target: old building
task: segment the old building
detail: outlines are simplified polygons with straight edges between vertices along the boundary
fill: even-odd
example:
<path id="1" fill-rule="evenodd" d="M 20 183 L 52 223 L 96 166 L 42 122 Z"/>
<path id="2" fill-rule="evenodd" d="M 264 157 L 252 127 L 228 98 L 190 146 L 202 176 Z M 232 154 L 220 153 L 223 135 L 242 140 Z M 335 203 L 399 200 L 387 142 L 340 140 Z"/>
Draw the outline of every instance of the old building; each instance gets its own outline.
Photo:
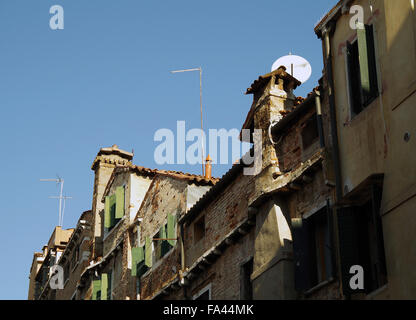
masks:
<path id="1" fill-rule="evenodd" d="M 133 154 L 114 147 L 100 149 L 92 165 L 95 174 L 92 209 L 61 242 L 48 244 L 43 254 L 35 253 L 30 274 L 29 299 L 174 299 L 391 299 L 416 297 L 416 279 L 411 267 L 416 257 L 412 239 L 416 225 L 410 217 L 416 206 L 415 136 L 415 114 L 416 24 L 414 1 L 399 0 L 400 6 L 388 0 L 341 0 L 315 27 L 316 34 L 323 41 L 324 71 L 318 85 L 306 98 L 296 97 L 293 92 L 301 83 L 282 67 L 255 80 L 246 91 L 253 101 L 242 127 L 241 139 L 255 144 L 249 154 L 233 165 L 220 180 L 210 177 L 210 161 L 207 161 L 206 176 L 143 168 L 132 164 Z M 57 263 L 67 269 L 64 289 L 60 291 L 47 288 L 49 267 Z M 252 163 L 246 162 L 257 149 L 261 151 L 261 167 L 252 175 Z M 350 9 L 354 4 L 363 10 L 364 21 L 352 24 Z M 89 259 L 78 263 L 77 247 L 83 243 Z M 350 281 L 356 275 L 358 286 Z"/>
<path id="2" fill-rule="evenodd" d="M 414 1 L 402 0 L 394 1 L 384 0 L 370 1 L 340 1 L 320 22 L 314 30 L 323 43 L 325 91 L 328 95 L 329 113 L 331 120 L 331 132 L 334 143 L 334 163 L 336 182 L 337 219 L 338 264 L 344 296 L 355 298 L 414 299 L 416 295 L 416 274 L 411 270 L 416 258 L 414 237 L 416 226 L 412 218 L 416 204 L 415 132 L 414 125 L 416 117 L 415 104 L 416 77 L 414 71 L 416 67 L 416 17 Z M 349 284 L 350 269 L 354 264 L 364 267 L 365 279 L 364 290 L 352 290 Z M 351 27 L 354 18 L 349 9 L 355 5 L 363 11 L 363 20 Z"/>
<path id="3" fill-rule="evenodd" d="M 34 253 L 29 280 L 29 291 L 28 298 L 29 300 L 50 299 L 56 299 L 56 290 L 51 290 L 49 282 L 52 275 L 51 270 L 52 266 L 56 265 L 65 249 L 72 234 L 75 229 L 63 229 L 59 226 L 56 226 L 48 242 L 42 249 L 42 253 Z"/>
<path id="4" fill-rule="evenodd" d="M 92 226 L 92 211 L 86 211 L 81 215 L 75 228 L 66 246 L 57 263 L 62 269 L 64 273 L 63 284 L 63 288 L 60 290 L 56 290 L 56 300 L 78 300 L 79 298 L 78 288 L 80 276 L 81 274 L 89 264 L 91 252 Z"/>

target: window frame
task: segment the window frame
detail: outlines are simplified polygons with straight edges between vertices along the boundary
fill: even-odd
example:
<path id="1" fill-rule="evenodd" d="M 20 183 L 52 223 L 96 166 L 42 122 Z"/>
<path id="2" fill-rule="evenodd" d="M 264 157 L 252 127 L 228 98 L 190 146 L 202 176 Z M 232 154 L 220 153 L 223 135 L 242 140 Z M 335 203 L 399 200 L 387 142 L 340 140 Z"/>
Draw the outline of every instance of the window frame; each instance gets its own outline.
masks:
<path id="1" fill-rule="evenodd" d="M 363 112 L 367 108 L 379 97 L 381 93 L 380 82 L 380 72 L 378 63 L 377 59 L 378 55 L 377 40 L 376 36 L 377 36 L 376 28 L 374 22 L 366 25 L 372 28 L 372 34 L 373 47 L 372 52 L 374 55 L 374 66 L 368 68 L 374 68 L 373 73 L 374 78 L 374 83 L 372 83 L 374 92 L 370 98 L 366 102 L 364 99 L 362 89 L 360 72 L 357 73 L 356 79 L 359 83 L 359 94 L 360 106 L 361 110 L 357 113 L 354 109 L 358 108 L 354 104 L 352 97 L 356 92 L 352 92 L 353 88 L 351 77 L 352 77 L 352 73 L 350 64 L 349 59 L 349 46 L 357 46 L 357 59 L 359 59 L 358 36 L 357 33 L 350 43 L 348 40 L 344 51 L 345 68 L 345 72 L 347 88 L 347 97 L 349 113 L 349 119 L 351 120 Z M 371 80 L 372 74 L 370 71 L 369 74 L 370 82 Z M 358 71 L 360 70 L 360 64 L 358 60 Z M 369 60 L 369 65 L 371 59 L 367 59 Z M 367 53 L 368 55 L 371 53 Z"/>

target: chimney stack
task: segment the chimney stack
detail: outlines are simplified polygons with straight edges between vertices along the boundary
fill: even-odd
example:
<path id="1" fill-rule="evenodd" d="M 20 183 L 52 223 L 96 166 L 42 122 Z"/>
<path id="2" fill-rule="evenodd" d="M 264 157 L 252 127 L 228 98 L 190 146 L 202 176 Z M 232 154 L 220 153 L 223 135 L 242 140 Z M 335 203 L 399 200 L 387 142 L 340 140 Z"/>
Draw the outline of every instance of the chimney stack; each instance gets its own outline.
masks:
<path id="1" fill-rule="evenodd" d="M 211 179 L 212 163 L 211 165 L 212 160 L 210 156 L 208 155 L 206 159 L 205 168 L 205 178 L 207 179 Z"/>

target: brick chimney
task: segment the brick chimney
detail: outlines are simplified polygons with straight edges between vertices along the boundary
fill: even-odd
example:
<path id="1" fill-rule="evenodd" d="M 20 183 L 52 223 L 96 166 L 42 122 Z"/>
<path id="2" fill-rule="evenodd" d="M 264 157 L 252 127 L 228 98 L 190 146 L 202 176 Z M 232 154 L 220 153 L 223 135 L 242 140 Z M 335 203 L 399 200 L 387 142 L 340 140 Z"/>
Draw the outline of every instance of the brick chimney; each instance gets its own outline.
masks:
<path id="1" fill-rule="evenodd" d="M 92 209 L 93 218 L 92 225 L 94 230 L 93 253 L 91 257 L 93 260 L 102 255 L 102 247 L 103 227 L 101 224 L 100 212 L 104 210 L 104 205 L 101 201 L 104 191 L 113 171 L 116 166 L 122 166 L 131 165 L 131 161 L 133 157 L 132 153 L 119 149 L 117 145 L 111 146 L 113 147 L 101 148 L 94 160 L 91 168 L 95 173 L 93 196 Z"/>
<path id="2" fill-rule="evenodd" d="M 249 199 L 249 207 L 256 212 L 256 226 L 254 240 L 253 272 L 251 276 L 253 287 L 253 299 L 292 299 L 296 296 L 293 284 L 293 263 L 290 258 L 292 250 L 290 242 L 291 238 L 290 221 L 286 204 L 284 199 L 268 194 L 275 181 L 280 175 L 279 160 L 277 156 L 275 147 L 269 136 L 269 128 L 271 124 L 280 121 L 285 113 L 291 112 L 295 103 L 294 89 L 300 85 L 299 81 L 286 72 L 285 66 L 280 68 L 268 74 L 259 77 L 247 90 L 246 94 L 253 94 L 253 102 L 242 129 L 250 129 L 250 135 L 240 134 L 242 140 L 252 142 L 254 129 L 261 129 L 262 151 L 262 161 L 261 170 L 255 178 L 255 191 Z"/>
<path id="3" fill-rule="evenodd" d="M 273 178 L 280 174 L 279 162 L 276 153 L 275 147 L 269 137 L 269 127 L 271 123 L 280 121 L 285 114 L 293 110 L 296 98 L 292 91 L 302 83 L 286 72 L 286 68 L 283 66 L 272 72 L 262 76 L 255 80 L 247 90 L 246 94 L 253 94 L 253 102 L 242 128 L 250 130 L 249 141 L 240 133 L 240 137 L 242 141 L 253 142 L 252 134 L 255 129 L 262 129 L 262 169 L 258 176 L 257 180 L 263 184 L 271 183 Z M 261 184 L 258 191 L 262 190 Z M 253 198 L 258 196 L 257 192 Z"/>

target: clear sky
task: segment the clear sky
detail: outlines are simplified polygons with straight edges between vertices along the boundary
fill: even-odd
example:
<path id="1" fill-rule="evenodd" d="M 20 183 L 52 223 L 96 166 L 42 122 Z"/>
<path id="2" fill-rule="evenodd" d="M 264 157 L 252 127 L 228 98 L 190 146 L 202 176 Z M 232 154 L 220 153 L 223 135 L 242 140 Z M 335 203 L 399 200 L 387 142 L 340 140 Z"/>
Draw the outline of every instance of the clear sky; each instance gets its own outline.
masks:
<path id="1" fill-rule="evenodd" d="M 54 183 L 40 182 L 39 178 L 55 178 L 57 173 L 65 179 L 65 194 L 74 198 L 67 201 L 63 228 L 74 227 L 82 212 L 91 208 L 93 177 L 90 167 L 99 148 L 116 144 L 128 151 L 135 150 L 134 163 L 148 167 L 201 173 L 201 165 L 156 165 L 153 155 L 157 143 L 153 139 L 155 131 L 161 128 L 176 129 L 176 121 L 185 119 L 187 129 L 200 127 L 198 73 L 170 74 L 170 70 L 203 66 L 203 97 L 205 129 L 240 128 L 251 105 L 252 97 L 244 95 L 246 88 L 260 75 L 270 72 L 271 65 L 278 58 L 291 52 L 304 57 L 312 64 L 312 78 L 294 92 L 303 97 L 316 85 L 322 71 L 321 43 L 313 32 L 314 25 L 338 1 L 334 0 L 213 1 L 61 0 L 0 0 L 0 103 L 2 123 L 0 127 L 2 168 L 0 190 L 2 197 L 0 244 L 0 299 L 26 299 L 30 266 L 34 251 L 39 251 L 48 240 L 58 220 L 58 201 L 47 197 L 58 195 L 58 188 Z M 51 30 L 49 8 L 56 3 L 64 8 L 64 30 Z M 222 176 L 229 166 L 214 166 L 213 175 Z"/>

